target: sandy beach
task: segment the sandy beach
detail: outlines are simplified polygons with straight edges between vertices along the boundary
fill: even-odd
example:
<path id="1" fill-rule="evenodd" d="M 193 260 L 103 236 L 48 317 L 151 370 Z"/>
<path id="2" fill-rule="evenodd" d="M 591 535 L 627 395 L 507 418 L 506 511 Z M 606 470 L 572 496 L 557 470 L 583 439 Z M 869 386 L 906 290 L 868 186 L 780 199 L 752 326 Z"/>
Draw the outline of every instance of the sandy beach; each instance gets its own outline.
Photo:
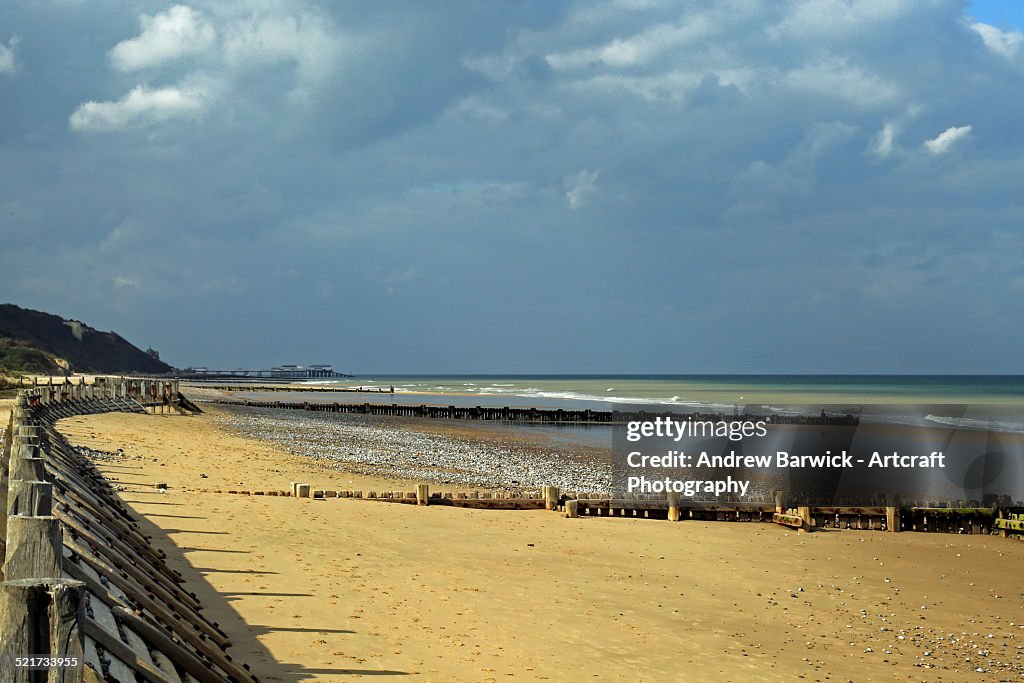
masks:
<path id="1" fill-rule="evenodd" d="M 988 536 L 833 531 L 799 534 L 771 525 L 590 518 L 569 520 L 554 512 L 465 510 L 340 499 L 319 500 L 203 493 L 194 488 L 287 489 L 296 480 L 321 488 L 411 490 L 412 481 L 397 482 L 330 468 L 327 464 L 291 454 L 279 445 L 226 432 L 213 414 L 191 417 L 108 414 L 63 420 L 59 426 L 74 444 L 124 455 L 97 464 L 123 487 L 122 495 L 203 601 L 209 614 L 234 638 L 232 653 L 265 681 L 344 681 L 393 677 L 430 681 L 472 680 L 761 681 L 1019 681 L 1024 671 L 1024 602 L 1018 586 L 1024 544 Z M 152 488 L 157 480 L 170 484 L 166 495 Z"/>

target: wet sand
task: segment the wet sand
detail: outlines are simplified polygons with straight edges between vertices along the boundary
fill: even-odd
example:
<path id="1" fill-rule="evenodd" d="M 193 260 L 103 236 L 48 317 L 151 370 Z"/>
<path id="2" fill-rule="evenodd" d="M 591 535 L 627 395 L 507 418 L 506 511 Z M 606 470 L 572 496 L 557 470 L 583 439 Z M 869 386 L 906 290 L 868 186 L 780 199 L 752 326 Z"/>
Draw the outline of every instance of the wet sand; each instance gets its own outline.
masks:
<path id="1" fill-rule="evenodd" d="M 411 506 L 343 499 L 313 500 L 188 492 L 196 486 L 287 490 L 290 481 L 307 481 L 315 488 L 410 489 L 408 485 L 333 470 L 267 443 L 227 433 L 209 415 L 193 417 L 110 414 L 73 418 L 60 424 L 74 443 L 105 451 L 125 448 L 125 457 L 98 464 L 125 487 L 122 495 L 152 526 L 153 536 L 236 643 L 232 653 L 266 681 L 414 679 L 428 681 L 473 680 L 752 681 L 1020 681 L 1024 666 L 1024 605 L 1019 580 L 1024 544 L 994 537 L 828 531 L 806 535 L 767 525 L 590 518 L 570 520 L 550 511 L 509 512 Z M 167 495 L 153 491 L 156 480 L 171 484 Z"/>

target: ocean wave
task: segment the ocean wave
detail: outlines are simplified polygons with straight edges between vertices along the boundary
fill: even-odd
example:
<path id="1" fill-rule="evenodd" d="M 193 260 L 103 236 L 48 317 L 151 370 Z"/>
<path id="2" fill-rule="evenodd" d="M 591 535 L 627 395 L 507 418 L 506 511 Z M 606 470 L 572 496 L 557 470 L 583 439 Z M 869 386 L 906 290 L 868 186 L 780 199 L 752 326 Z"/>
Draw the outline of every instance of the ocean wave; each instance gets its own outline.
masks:
<path id="1" fill-rule="evenodd" d="M 929 414 L 925 416 L 926 420 L 940 424 L 957 428 L 984 431 L 995 431 L 1011 433 L 1024 433 L 1024 423 L 1001 421 L 989 419 L 982 419 L 959 417 L 938 416 Z"/>
<path id="2" fill-rule="evenodd" d="M 732 410 L 734 404 L 687 400 L 680 400 L 679 396 L 667 397 L 647 397 L 598 395 L 571 391 L 560 391 L 546 390 L 535 387 L 509 389 L 494 387 L 482 387 L 477 394 L 484 395 L 508 395 L 523 398 L 552 399 L 617 404 L 642 405 L 663 405 L 713 409 L 720 410 Z"/>

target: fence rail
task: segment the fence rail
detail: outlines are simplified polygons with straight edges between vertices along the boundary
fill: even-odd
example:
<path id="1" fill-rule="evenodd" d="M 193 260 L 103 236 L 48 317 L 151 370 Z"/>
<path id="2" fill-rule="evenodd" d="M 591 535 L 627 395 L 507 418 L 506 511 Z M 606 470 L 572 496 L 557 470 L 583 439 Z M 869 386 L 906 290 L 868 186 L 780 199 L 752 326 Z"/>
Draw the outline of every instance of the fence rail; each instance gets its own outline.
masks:
<path id="1" fill-rule="evenodd" d="M 112 681 L 118 683 L 238 683 L 257 680 L 226 652 L 231 640 L 218 626 L 202 615 L 200 601 L 184 587 L 181 576 L 166 565 L 162 551 L 157 550 L 91 460 L 76 451 L 56 429 L 56 420 L 71 415 L 108 411 L 143 412 L 156 409 L 190 413 L 187 400 L 177 392 L 177 383 L 156 379 L 121 379 L 87 384 L 83 382 L 36 386 L 21 391 L 4 432 L 0 474 L 0 667 L 5 683 Z M 27 666 L 33 659 L 45 662 L 42 669 Z"/>

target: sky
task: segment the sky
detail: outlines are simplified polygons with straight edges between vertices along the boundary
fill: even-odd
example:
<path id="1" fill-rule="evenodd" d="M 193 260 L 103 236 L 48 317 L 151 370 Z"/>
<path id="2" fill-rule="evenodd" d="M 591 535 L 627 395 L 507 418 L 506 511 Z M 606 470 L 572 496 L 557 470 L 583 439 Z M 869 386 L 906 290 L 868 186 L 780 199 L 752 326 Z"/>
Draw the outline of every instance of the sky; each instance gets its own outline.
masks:
<path id="1" fill-rule="evenodd" d="M 948 0 L 492 1 L 453 3 L 273 0 L 167 2 L 92 0 L 6 0 L 0 11 L 0 299 L 118 332 L 177 366 L 263 367 L 284 363 L 328 363 L 352 373 L 1024 373 L 1024 18 L 1021 3 Z"/>

